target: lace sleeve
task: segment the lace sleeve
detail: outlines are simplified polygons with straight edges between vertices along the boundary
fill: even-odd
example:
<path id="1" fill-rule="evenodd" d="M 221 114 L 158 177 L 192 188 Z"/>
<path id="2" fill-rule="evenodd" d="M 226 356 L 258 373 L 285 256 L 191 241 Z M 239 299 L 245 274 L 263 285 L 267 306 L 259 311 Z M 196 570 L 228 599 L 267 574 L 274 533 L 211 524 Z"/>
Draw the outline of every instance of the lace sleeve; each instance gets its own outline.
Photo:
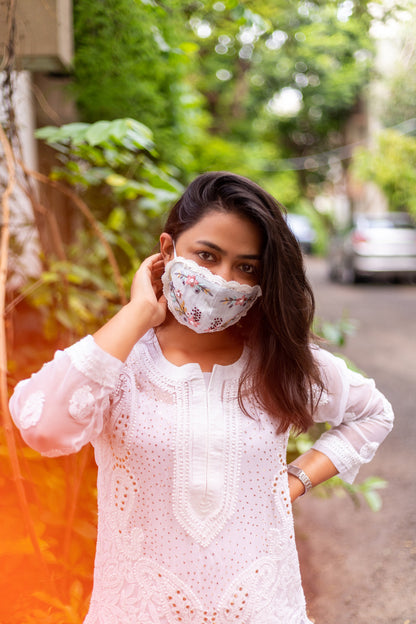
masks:
<path id="1" fill-rule="evenodd" d="M 13 419 L 26 443 L 34 449 L 47 456 L 55 456 L 75 452 L 88 442 L 94 440 L 101 432 L 103 425 L 103 419 L 109 407 L 110 397 L 117 384 L 123 363 L 101 349 L 90 335 L 63 351 L 57 351 L 52 361 L 44 365 L 41 370 L 28 379 L 18 383 L 10 400 L 10 408 Z"/>
<path id="2" fill-rule="evenodd" d="M 381 392 L 376 388 L 373 380 L 349 369 L 343 360 L 319 348 L 317 355 L 328 390 L 322 397 L 315 414 L 315 422 L 327 422 L 333 427 L 318 439 L 313 448 L 327 455 L 338 469 L 341 477 L 349 483 L 353 482 L 361 465 L 371 460 L 380 444 L 392 429 L 394 416 L 391 405 Z"/>

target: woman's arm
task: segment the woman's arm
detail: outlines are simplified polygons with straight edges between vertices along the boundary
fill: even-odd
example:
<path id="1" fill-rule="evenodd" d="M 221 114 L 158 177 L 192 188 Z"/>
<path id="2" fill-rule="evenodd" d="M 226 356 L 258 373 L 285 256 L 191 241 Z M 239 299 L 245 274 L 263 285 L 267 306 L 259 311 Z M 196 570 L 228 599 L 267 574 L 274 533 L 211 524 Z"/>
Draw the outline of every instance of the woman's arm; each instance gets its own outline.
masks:
<path id="1" fill-rule="evenodd" d="M 44 455 L 53 456 L 76 452 L 84 445 L 93 440 L 101 433 L 105 416 L 109 408 L 110 398 L 116 387 L 123 363 L 98 347 L 90 335 L 63 351 L 57 351 L 53 360 L 47 363 L 30 378 L 18 383 L 10 400 L 10 410 L 14 421 L 26 443 L 33 448 Z"/>
<path id="2" fill-rule="evenodd" d="M 136 274 L 132 288 L 131 301 L 93 337 L 89 336 L 62 351 L 58 351 L 52 361 L 44 365 L 40 371 L 17 385 L 10 401 L 10 409 L 14 420 L 27 444 L 41 453 L 49 456 L 76 452 L 86 443 L 93 440 L 101 433 L 105 417 L 110 407 L 110 400 L 116 388 L 124 361 L 128 356 L 134 345 L 144 333 L 164 320 L 166 313 L 166 301 L 159 295 L 161 288 L 160 277 L 163 271 L 163 261 L 158 253 L 144 261 Z"/>
<path id="3" fill-rule="evenodd" d="M 292 462 L 293 465 L 299 467 L 305 474 L 311 483 L 312 487 L 324 482 L 339 473 L 338 470 L 329 458 L 324 454 L 311 448 Z M 289 488 L 292 502 L 297 498 L 305 493 L 305 487 L 302 481 L 295 475 L 288 473 Z"/>
<path id="4" fill-rule="evenodd" d="M 321 349 L 313 349 L 319 363 L 326 387 L 314 416 L 315 422 L 327 422 L 333 427 L 321 435 L 311 450 L 297 458 L 293 463 L 304 471 L 314 486 L 337 474 L 347 482 L 352 483 L 361 465 L 371 461 L 379 445 L 392 429 L 394 416 L 390 403 L 376 387 L 373 380 L 349 369 L 343 360 Z M 304 486 L 297 477 L 289 474 L 289 482 L 292 496 L 295 498 L 304 492 Z"/>

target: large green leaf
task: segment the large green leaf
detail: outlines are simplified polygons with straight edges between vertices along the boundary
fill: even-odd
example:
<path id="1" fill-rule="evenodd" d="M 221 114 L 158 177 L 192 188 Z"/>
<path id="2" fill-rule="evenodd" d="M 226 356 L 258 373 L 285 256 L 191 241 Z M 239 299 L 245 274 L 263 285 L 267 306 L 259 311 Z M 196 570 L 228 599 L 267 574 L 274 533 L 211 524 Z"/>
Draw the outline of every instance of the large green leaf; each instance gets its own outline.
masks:
<path id="1" fill-rule="evenodd" d="M 105 121 L 98 121 L 90 126 L 87 131 L 85 135 L 85 139 L 90 145 L 95 146 L 104 143 L 110 139 L 110 134 L 111 122 Z"/>
<path id="2" fill-rule="evenodd" d="M 60 126 L 62 127 L 46 126 L 35 131 L 36 138 L 45 140 L 49 143 L 67 142 L 70 141 L 74 143 L 85 140 L 85 135 L 91 124 L 76 122 Z"/>

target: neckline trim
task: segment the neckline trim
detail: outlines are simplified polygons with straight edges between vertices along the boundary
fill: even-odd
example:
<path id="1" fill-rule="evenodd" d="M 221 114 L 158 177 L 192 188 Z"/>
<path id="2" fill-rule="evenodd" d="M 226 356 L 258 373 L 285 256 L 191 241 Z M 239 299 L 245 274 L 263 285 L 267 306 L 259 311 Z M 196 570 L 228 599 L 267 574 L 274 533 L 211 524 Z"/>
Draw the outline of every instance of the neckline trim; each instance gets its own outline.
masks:
<path id="1" fill-rule="evenodd" d="M 178 366 L 169 361 L 164 355 L 153 327 L 143 336 L 142 340 L 146 345 L 152 360 L 154 361 L 160 371 L 168 377 L 175 380 L 182 379 L 186 376 L 198 377 L 202 379 L 205 373 L 202 370 L 199 364 L 195 362 L 191 362 Z M 216 372 L 220 372 L 223 378 L 227 378 L 239 376 L 248 358 L 248 347 L 244 345 L 241 355 L 236 361 L 228 365 L 214 364 L 212 371 L 208 372 L 212 377 Z"/>

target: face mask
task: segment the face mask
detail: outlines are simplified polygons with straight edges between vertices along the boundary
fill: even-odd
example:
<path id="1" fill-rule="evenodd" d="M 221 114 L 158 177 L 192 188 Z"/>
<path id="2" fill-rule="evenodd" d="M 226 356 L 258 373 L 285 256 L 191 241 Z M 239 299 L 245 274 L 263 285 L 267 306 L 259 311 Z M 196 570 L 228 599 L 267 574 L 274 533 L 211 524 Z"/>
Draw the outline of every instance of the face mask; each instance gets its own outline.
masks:
<path id="1" fill-rule="evenodd" d="M 174 259 L 167 263 L 162 279 L 163 291 L 167 301 L 168 308 L 178 322 L 192 329 L 198 333 L 206 333 L 220 331 L 234 324 L 247 313 L 261 293 L 260 285 L 251 286 L 232 281 L 228 282 L 205 267 L 201 267 L 195 261 L 176 256 L 176 251 Z"/>

